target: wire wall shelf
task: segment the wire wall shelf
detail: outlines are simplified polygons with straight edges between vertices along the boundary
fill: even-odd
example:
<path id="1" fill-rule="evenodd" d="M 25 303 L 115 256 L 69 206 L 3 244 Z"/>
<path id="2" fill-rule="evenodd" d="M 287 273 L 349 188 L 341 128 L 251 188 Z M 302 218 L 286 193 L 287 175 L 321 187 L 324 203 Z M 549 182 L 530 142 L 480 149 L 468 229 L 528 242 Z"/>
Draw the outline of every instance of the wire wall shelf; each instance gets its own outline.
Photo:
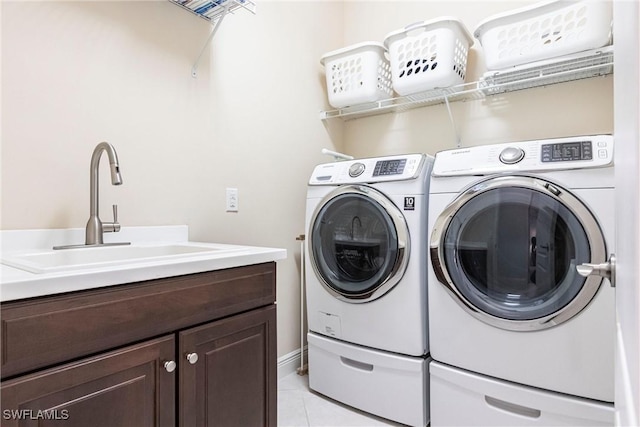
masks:
<path id="1" fill-rule="evenodd" d="M 320 116 L 322 120 L 337 118 L 348 120 L 371 116 L 404 111 L 417 108 L 440 104 L 448 104 L 454 102 L 484 99 L 486 97 L 526 89 L 599 76 L 603 76 L 613 73 L 613 45 L 602 48 L 517 67 L 505 71 L 487 72 L 476 82 L 466 83 L 442 89 L 436 89 L 411 95 L 398 97 L 331 110 L 321 111 Z"/>
<path id="2" fill-rule="evenodd" d="M 240 9 L 244 9 L 254 14 L 256 13 L 256 4 L 251 0 L 220 0 L 216 1 L 186 0 L 169 0 L 170 2 L 191 13 L 211 23 L 213 23 L 228 13 L 232 13 Z"/>
<path id="3" fill-rule="evenodd" d="M 212 29 L 193 66 L 191 72 L 192 77 L 197 78 L 197 69 L 202 57 L 221 24 L 225 16 L 238 10 L 243 9 L 255 14 L 256 12 L 256 6 L 253 0 L 168 0 L 173 4 L 205 20 L 213 25 Z"/>

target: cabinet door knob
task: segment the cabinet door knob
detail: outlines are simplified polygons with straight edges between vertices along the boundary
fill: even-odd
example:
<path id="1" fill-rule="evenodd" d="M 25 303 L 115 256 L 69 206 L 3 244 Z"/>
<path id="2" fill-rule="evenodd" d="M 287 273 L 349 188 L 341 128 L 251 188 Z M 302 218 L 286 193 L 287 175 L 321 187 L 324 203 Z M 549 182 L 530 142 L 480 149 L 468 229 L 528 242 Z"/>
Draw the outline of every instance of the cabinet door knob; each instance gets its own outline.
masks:
<path id="1" fill-rule="evenodd" d="M 198 360 L 198 356 L 197 353 L 193 352 L 195 353 L 188 353 L 186 356 L 187 361 L 191 364 L 195 364 Z"/>
<path id="2" fill-rule="evenodd" d="M 166 371 L 170 373 L 174 371 L 175 370 L 177 365 L 176 362 L 171 360 L 172 361 L 168 361 L 164 362 L 164 367 Z"/>

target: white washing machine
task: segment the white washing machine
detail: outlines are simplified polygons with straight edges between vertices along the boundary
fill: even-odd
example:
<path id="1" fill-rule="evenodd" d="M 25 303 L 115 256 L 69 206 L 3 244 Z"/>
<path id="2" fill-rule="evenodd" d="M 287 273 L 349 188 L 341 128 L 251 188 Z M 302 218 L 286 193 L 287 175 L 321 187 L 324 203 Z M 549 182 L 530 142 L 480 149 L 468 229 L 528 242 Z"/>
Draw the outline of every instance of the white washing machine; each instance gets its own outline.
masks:
<path id="1" fill-rule="evenodd" d="M 592 400 L 609 415 L 614 396 L 615 291 L 607 277 L 608 261 L 614 242 L 614 190 L 613 139 L 609 134 L 501 144 L 445 151 L 437 154 L 430 186 L 429 219 L 430 236 L 429 281 L 430 348 L 433 359 L 451 367 L 527 386 Z"/>
<path id="2" fill-rule="evenodd" d="M 306 293 L 309 333 L 309 380 L 311 389 L 347 404 L 382 417 L 411 425 L 426 425 L 428 421 L 428 385 L 427 264 L 427 231 L 428 187 L 433 158 L 422 154 L 410 154 L 323 164 L 316 167 L 309 181 L 306 212 L 307 246 L 305 257 Z"/>

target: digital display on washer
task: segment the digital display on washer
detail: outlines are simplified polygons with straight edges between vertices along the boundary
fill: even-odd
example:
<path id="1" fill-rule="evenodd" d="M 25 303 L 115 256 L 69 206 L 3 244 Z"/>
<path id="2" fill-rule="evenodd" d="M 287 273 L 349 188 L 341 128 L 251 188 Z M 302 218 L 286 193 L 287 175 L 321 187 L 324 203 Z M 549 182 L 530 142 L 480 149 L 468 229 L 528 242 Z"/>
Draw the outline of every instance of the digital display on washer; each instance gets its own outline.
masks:
<path id="1" fill-rule="evenodd" d="M 550 144 L 546 144 L 542 145 L 541 154 L 541 162 L 547 162 L 575 161 L 577 160 L 592 160 L 593 157 L 591 141 L 580 141 L 578 142 L 573 142 Z"/>
<path id="2" fill-rule="evenodd" d="M 387 160 L 381 161 L 377 161 L 373 172 L 373 176 L 395 175 L 403 173 L 407 160 L 405 159 L 399 159 L 395 160 Z"/>

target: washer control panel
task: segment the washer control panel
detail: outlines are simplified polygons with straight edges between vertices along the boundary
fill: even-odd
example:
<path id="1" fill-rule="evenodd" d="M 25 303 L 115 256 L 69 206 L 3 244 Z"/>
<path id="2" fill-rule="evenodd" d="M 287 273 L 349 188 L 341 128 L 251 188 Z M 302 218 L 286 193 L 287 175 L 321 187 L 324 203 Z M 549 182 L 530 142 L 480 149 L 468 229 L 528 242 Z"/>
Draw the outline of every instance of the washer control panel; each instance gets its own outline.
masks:
<path id="1" fill-rule="evenodd" d="M 605 167 L 613 164 L 613 150 L 614 144 L 612 135 L 597 135 L 516 142 L 511 143 L 479 146 L 460 149 L 442 151 L 437 154 L 433 169 L 433 176 L 480 175 L 499 173 L 523 171 L 545 171 Z"/>
<path id="2" fill-rule="evenodd" d="M 402 159 L 381 160 L 377 161 L 373 173 L 373 177 L 385 176 L 398 175 L 402 175 L 407 164 L 407 158 L 400 158 Z"/>
<path id="3" fill-rule="evenodd" d="M 593 160 L 593 152 L 592 141 L 577 141 L 575 142 L 565 142 L 545 144 L 541 145 L 541 162 L 563 162 L 568 161 Z"/>
<path id="4" fill-rule="evenodd" d="M 365 183 L 406 180 L 416 178 L 420 173 L 426 160 L 426 155 L 422 154 L 408 154 L 410 155 L 392 156 L 345 161 L 323 164 L 316 166 L 310 179 L 309 184 L 314 185 L 328 185 L 352 183 Z"/>

